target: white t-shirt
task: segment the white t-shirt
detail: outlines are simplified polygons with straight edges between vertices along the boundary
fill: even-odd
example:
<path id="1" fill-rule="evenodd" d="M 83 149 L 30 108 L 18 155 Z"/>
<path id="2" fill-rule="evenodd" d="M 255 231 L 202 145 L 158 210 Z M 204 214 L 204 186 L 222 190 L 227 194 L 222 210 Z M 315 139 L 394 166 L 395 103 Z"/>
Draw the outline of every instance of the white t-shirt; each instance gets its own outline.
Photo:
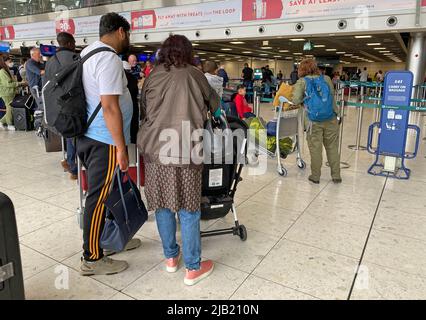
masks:
<path id="1" fill-rule="evenodd" d="M 88 118 L 93 113 L 100 102 L 100 95 L 120 95 L 119 102 L 123 120 L 123 132 L 126 144 L 127 146 L 130 142 L 130 125 L 133 113 L 133 104 L 130 93 L 127 87 L 127 80 L 121 59 L 116 53 L 106 51 L 98 53 L 89 58 L 83 65 L 83 84 L 87 102 Z M 103 115 L 103 109 L 101 109 L 88 129 L 85 136 L 100 142 L 112 145 L 115 145 L 111 134 L 106 125 Z M 84 49 L 81 53 L 81 57 L 93 50 L 100 47 L 108 47 L 114 49 L 100 41 L 97 41 Z"/>
<path id="2" fill-rule="evenodd" d="M 368 71 L 365 70 L 361 72 L 360 77 L 360 81 L 365 82 L 368 80 Z"/>

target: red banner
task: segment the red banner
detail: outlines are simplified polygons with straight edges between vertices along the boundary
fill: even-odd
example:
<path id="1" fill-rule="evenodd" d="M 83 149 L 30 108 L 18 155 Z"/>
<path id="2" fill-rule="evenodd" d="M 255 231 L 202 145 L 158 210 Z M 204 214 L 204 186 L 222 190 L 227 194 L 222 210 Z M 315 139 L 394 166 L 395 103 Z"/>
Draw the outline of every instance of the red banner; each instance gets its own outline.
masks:
<path id="1" fill-rule="evenodd" d="M 75 35 L 75 24 L 73 19 L 69 19 L 65 20 L 66 19 L 56 20 L 55 25 L 56 33 L 65 32 Z"/>
<path id="2" fill-rule="evenodd" d="M 281 18 L 283 10 L 283 4 L 281 0 L 242 0 L 242 21 L 266 20 L 271 19 L 277 19 Z"/>
<path id="3" fill-rule="evenodd" d="M 157 22 L 157 18 L 156 14 L 154 10 L 147 10 L 143 11 L 131 12 L 131 24 L 132 30 L 152 29 L 156 27 Z"/>
<path id="4" fill-rule="evenodd" d="M 14 40 L 15 38 L 15 31 L 13 26 L 2 26 L 4 27 L 0 27 L 0 40 Z"/>

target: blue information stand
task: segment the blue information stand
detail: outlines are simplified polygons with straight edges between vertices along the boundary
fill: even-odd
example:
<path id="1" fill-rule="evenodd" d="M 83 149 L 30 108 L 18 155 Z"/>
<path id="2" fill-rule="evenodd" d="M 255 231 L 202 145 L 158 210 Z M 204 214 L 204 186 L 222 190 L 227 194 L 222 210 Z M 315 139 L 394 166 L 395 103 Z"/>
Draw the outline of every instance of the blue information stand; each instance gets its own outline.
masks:
<path id="1" fill-rule="evenodd" d="M 376 154 L 376 159 L 372 166 L 369 168 L 368 173 L 375 175 L 389 176 L 401 179 L 409 179 L 410 171 L 404 164 L 404 159 L 411 159 L 415 157 L 417 153 L 420 133 L 420 128 L 408 124 L 410 112 L 409 110 L 402 110 L 399 108 L 410 106 L 413 86 L 413 74 L 409 71 L 391 71 L 386 74 L 384 84 L 381 115 L 381 119 L 379 123 L 374 123 L 369 127 L 368 148 L 368 152 Z M 406 150 L 407 133 L 409 129 L 414 129 L 417 133 L 416 145 L 414 153 L 408 154 Z M 394 160 L 395 165 L 393 171 L 379 163 L 379 156 L 384 156 L 385 160 Z M 379 127 L 378 145 L 376 149 L 372 149 L 372 139 L 374 127 Z M 399 159 L 402 161 L 398 168 L 397 161 Z"/>

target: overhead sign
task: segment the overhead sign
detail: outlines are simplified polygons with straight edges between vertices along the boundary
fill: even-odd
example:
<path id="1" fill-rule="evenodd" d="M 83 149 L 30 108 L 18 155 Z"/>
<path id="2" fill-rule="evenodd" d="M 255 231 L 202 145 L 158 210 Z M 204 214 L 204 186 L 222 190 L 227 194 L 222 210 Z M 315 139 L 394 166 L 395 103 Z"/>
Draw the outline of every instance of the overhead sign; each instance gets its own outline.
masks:
<path id="1" fill-rule="evenodd" d="M 172 7 L 166 7 L 152 10 L 138 11 L 131 13 L 132 30 L 177 28 L 229 24 L 239 23 L 241 19 L 241 0 L 224 1 L 201 3 Z"/>
<path id="2" fill-rule="evenodd" d="M 415 12 L 416 0 L 382 0 L 378 1 L 366 0 L 230 0 L 226 1 L 219 1 L 196 3 L 195 4 L 119 13 L 130 22 L 133 31 L 204 27 L 216 25 L 234 25 L 249 21 L 282 19 L 287 21 L 293 19 L 339 16 L 358 16 L 362 18 L 367 18 L 384 12 L 388 13 L 394 11 L 398 13 L 405 10 Z M 58 33 L 63 31 L 68 32 L 76 36 L 98 34 L 100 15 L 83 17 L 69 18 L 61 15 L 56 20 L 14 25 L 0 26 L 0 40 L 44 39 L 53 37 Z M 422 0 L 422 5 L 426 8 L 426 0 Z"/>
<path id="3" fill-rule="evenodd" d="M 379 1 L 365 0 L 242 0 L 242 21 L 268 20 L 275 19 L 292 19 L 337 16 L 358 16 L 367 18 L 381 12 L 386 11 L 415 10 L 416 6 L 416 0 L 383 0 Z M 424 4 L 426 7 L 426 0 L 423 0 Z"/>
<path id="4" fill-rule="evenodd" d="M 98 34 L 101 15 L 92 16 L 73 18 L 62 18 L 52 21 L 47 21 L 24 24 L 20 24 L 12 26 L 6 26 L 0 27 L 0 40 L 14 40 L 55 38 L 58 32 L 67 32 L 72 34 L 75 36 L 83 35 Z M 130 22 L 130 12 L 119 13 L 131 23 Z"/>

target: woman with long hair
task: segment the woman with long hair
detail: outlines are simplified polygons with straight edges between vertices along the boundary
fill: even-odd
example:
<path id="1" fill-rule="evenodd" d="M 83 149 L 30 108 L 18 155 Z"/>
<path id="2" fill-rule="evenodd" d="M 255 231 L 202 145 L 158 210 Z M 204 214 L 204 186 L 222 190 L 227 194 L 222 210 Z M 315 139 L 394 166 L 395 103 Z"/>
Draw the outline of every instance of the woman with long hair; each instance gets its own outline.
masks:
<path id="1" fill-rule="evenodd" d="M 138 133 L 137 143 L 145 161 L 145 191 L 149 210 L 155 210 L 157 225 L 166 259 L 166 271 L 177 272 L 181 255 L 181 249 L 176 240 L 176 214 L 178 214 L 181 227 L 183 259 L 186 267 L 185 284 L 193 285 L 208 276 L 213 270 L 213 261 L 201 261 L 200 214 L 203 160 L 193 155 L 198 145 L 193 136 L 201 131 L 207 118 L 208 111 L 214 112 L 220 107 L 220 99 L 217 93 L 212 89 L 203 73 L 193 65 L 194 58 L 192 44 L 186 37 L 179 35 L 172 35 L 164 42 L 159 52 L 157 64 L 145 81 L 141 96 L 142 125 Z"/>
<path id="2" fill-rule="evenodd" d="M 323 121 L 309 121 L 311 126 L 307 133 L 307 140 L 311 158 L 311 174 L 308 179 L 312 182 L 316 184 L 320 183 L 321 169 L 323 162 L 322 155 L 324 146 L 331 171 L 332 181 L 335 183 L 342 183 L 340 172 L 340 156 L 338 152 L 339 130 L 339 124 L 337 118 L 338 112 L 334 96 L 334 86 L 331 79 L 326 75 L 321 75 L 316 62 L 312 59 L 305 59 L 300 64 L 298 70 L 299 79 L 294 86 L 293 95 L 293 103 L 298 104 L 302 104 L 305 100 L 305 95 L 308 81 L 322 77 L 322 81 L 325 81 L 329 88 L 330 99 L 334 111 L 330 118 Z"/>
<path id="3" fill-rule="evenodd" d="M 3 101 L 6 109 L 6 113 L 0 120 L 0 128 L 8 130 L 15 130 L 15 127 L 13 125 L 13 118 L 11 104 L 15 96 L 16 96 L 18 87 L 24 83 L 18 83 L 14 78 L 11 73 L 9 68 L 5 61 L 6 57 L 0 57 L 0 97 Z"/>

